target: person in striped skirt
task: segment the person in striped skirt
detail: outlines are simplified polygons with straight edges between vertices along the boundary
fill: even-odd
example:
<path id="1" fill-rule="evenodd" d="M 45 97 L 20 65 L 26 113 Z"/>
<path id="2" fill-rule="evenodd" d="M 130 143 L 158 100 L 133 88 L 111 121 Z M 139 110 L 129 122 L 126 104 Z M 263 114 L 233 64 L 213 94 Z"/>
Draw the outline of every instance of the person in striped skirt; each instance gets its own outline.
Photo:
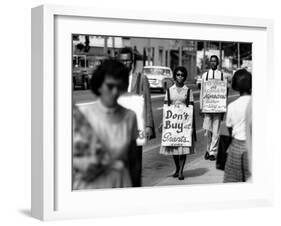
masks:
<path id="1" fill-rule="evenodd" d="M 246 129 L 247 119 L 246 114 L 248 107 L 251 102 L 252 77 L 250 72 L 245 69 L 241 69 L 236 71 L 233 77 L 232 82 L 232 88 L 240 93 L 240 97 L 236 100 L 228 105 L 226 120 L 226 125 L 232 138 L 231 143 L 227 151 L 228 154 L 224 172 L 224 182 L 243 182 L 247 181 L 250 176 L 250 172 L 249 168 L 248 157 Z"/>

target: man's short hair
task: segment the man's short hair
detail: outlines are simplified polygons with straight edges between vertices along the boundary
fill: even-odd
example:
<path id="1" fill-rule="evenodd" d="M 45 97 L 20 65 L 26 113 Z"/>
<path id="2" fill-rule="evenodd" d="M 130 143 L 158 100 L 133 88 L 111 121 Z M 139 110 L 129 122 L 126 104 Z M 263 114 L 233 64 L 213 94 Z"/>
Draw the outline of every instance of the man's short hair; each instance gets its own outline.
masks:
<path id="1" fill-rule="evenodd" d="M 212 58 L 216 58 L 218 65 L 219 63 L 219 59 L 217 55 L 211 55 L 210 60 Z"/>
<path id="2" fill-rule="evenodd" d="M 131 55 L 133 59 L 133 51 L 131 47 L 125 47 L 121 49 L 119 53 L 120 54 L 131 54 Z"/>
<path id="3" fill-rule="evenodd" d="M 130 47 L 124 47 L 120 50 L 119 55 L 120 56 L 122 54 L 129 54 L 131 55 L 132 65 L 133 69 L 135 69 L 136 65 L 136 59 L 132 48 Z"/>

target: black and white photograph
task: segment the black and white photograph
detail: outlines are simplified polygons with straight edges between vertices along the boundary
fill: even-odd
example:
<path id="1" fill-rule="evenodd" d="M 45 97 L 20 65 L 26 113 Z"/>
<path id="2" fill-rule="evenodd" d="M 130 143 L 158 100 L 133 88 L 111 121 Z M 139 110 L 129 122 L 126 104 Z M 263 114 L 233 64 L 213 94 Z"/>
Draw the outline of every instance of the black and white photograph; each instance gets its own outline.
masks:
<path id="1" fill-rule="evenodd" d="M 130 37 L 109 36 L 93 34 L 72 34 L 72 41 L 69 45 L 72 51 L 72 190 L 142 187 L 206 184 L 241 183 L 251 181 L 252 175 L 252 135 L 252 43 L 248 42 L 181 39 Z"/>
<path id="2" fill-rule="evenodd" d="M 281 108 L 281 80 L 279 63 L 281 59 L 281 16 L 278 1 L 262 0 L 258 2 L 239 0 L 228 2 L 221 0 L 188 1 L 184 0 L 164 1 L 95 0 L 73 1 L 62 0 L 28 1 L 11 0 L 3 2 L 1 9 L 1 63 L 2 93 L 1 124 L 1 226 L 13 225 L 30 226 L 43 224 L 67 226 L 82 225 L 129 226 L 158 225 L 162 226 L 181 225 L 236 226 L 241 224 L 250 225 L 280 225 L 281 195 L 281 157 L 279 135 Z"/>

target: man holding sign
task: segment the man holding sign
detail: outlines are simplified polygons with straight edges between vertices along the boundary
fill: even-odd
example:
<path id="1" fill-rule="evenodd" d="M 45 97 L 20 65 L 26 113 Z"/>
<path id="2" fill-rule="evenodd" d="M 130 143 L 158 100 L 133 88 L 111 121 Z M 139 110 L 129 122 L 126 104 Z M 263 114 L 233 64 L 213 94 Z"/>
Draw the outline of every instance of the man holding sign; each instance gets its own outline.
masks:
<path id="1" fill-rule="evenodd" d="M 222 72 L 217 69 L 219 63 L 219 59 L 216 55 L 212 55 L 210 59 L 210 63 L 211 69 L 204 73 L 202 77 L 202 86 L 200 94 L 200 109 L 204 116 L 203 127 L 206 131 L 207 139 L 207 148 L 205 156 L 206 161 L 208 159 L 212 161 L 216 160 L 216 157 L 218 148 L 220 132 L 221 122 L 223 118 L 223 114 L 226 112 L 227 96 L 227 81 L 224 77 Z"/>

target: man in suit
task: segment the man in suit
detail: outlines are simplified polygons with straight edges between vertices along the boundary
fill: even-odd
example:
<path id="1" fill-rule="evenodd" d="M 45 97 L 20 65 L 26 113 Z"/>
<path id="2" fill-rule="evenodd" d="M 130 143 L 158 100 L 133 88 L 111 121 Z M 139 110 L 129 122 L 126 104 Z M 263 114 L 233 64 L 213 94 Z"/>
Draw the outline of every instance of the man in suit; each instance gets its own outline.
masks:
<path id="1" fill-rule="evenodd" d="M 145 135 L 147 140 L 149 140 L 155 138 L 155 130 L 152 110 L 151 97 L 149 83 L 147 77 L 141 73 L 136 73 L 135 70 L 135 65 L 136 61 L 134 59 L 134 55 L 132 49 L 128 47 L 122 48 L 119 54 L 119 59 L 129 70 L 130 71 L 129 82 L 128 92 L 143 96 L 144 97 L 145 129 Z M 142 167 L 138 170 L 138 179 L 137 181 L 133 181 L 133 186 L 136 187 L 140 187 L 141 185 L 141 177 Z M 137 146 L 138 151 L 138 155 L 137 158 L 138 158 L 140 162 L 140 166 L 142 166 L 142 152 L 143 147 L 141 146 Z"/>

